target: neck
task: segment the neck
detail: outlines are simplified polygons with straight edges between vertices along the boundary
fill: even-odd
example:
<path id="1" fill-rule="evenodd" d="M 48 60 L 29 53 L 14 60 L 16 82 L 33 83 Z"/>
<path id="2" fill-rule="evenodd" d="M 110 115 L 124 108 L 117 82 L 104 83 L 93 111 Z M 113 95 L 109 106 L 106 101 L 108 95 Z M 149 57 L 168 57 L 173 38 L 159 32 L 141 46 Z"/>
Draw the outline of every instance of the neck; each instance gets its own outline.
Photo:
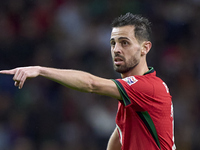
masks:
<path id="1" fill-rule="evenodd" d="M 144 75 L 149 69 L 147 65 L 146 61 L 142 62 L 141 62 L 131 70 L 125 73 L 122 73 L 121 76 L 123 78 L 136 75 Z"/>

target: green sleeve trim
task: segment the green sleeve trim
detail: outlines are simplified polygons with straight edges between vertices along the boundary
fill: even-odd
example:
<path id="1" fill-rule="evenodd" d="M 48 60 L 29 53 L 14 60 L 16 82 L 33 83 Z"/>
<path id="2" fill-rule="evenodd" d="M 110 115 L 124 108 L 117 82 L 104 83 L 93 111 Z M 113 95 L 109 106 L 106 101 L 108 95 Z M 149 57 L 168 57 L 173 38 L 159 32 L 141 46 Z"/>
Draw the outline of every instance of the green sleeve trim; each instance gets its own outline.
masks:
<path id="1" fill-rule="evenodd" d="M 130 104 L 131 104 L 131 102 L 125 90 L 120 82 L 116 80 L 112 79 L 110 80 L 114 81 L 115 85 L 116 84 L 122 98 L 124 105 L 127 106 Z"/>

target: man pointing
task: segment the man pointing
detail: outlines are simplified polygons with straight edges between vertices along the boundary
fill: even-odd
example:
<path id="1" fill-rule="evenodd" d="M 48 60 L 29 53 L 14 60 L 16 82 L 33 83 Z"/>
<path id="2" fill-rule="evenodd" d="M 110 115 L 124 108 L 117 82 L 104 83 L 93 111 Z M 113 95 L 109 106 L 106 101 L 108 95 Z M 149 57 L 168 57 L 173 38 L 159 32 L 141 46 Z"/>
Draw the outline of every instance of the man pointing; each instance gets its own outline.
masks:
<path id="1" fill-rule="evenodd" d="M 147 19 L 139 15 L 135 15 L 128 13 L 116 18 L 112 23 L 112 29 L 110 41 L 112 58 L 115 71 L 120 72 L 122 79 L 107 79 L 95 76 L 89 73 L 77 70 L 62 69 L 50 68 L 38 66 L 23 67 L 10 70 L 6 70 L 0 71 L 0 73 L 14 75 L 13 79 L 15 82 L 15 86 L 22 88 L 27 78 L 33 78 L 38 76 L 42 76 L 59 83 L 69 88 L 83 92 L 89 92 L 112 97 L 118 100 L 118 110 L 116 118 L 116 128 L 111 136 L 107 146 L 107 150 L 161 150 L 175 150 L 173 124 L 173 109 L 172 100 L 167 86 L 161 79 L 156 76 L 156 73 L 153 67 L 148 67 L 146 57 L 152 46 L 150 39 L 151 30 L 150 23 Z"/>

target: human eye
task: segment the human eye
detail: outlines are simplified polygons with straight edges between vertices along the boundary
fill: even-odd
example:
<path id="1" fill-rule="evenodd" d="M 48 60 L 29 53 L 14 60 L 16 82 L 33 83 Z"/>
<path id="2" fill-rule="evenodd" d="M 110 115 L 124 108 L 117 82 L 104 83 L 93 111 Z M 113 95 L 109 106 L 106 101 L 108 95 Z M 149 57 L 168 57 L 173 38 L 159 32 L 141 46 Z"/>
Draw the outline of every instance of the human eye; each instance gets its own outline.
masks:
<path id="1" fill-rule="evenodd" d="M 115 46 L 116 42 L 114 41 L 110 41 L 110 45 L 113 46 Z"/>
<path id="2" fill-rule="evenodd" d="M 121 42 L 122 46 L 126 46 L 129 45 L 129 42 L 125 40 L 124 40 Z"/>

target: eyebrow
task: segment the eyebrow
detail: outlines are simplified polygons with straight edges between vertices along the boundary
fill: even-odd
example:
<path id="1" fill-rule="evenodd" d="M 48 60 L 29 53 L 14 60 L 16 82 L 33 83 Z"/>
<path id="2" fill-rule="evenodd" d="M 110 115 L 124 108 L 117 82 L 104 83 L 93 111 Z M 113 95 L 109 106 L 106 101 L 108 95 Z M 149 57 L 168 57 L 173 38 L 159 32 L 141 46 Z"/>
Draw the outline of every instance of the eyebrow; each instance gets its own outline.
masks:
<path id="1" fill-rule="evenodd" d="M 129 38 L 125 37 L 119 37 L 118 40 L 129 40 Z M 114 39 L 115 38 L 111 38 L 110 41 L 113 41 Z"/>

